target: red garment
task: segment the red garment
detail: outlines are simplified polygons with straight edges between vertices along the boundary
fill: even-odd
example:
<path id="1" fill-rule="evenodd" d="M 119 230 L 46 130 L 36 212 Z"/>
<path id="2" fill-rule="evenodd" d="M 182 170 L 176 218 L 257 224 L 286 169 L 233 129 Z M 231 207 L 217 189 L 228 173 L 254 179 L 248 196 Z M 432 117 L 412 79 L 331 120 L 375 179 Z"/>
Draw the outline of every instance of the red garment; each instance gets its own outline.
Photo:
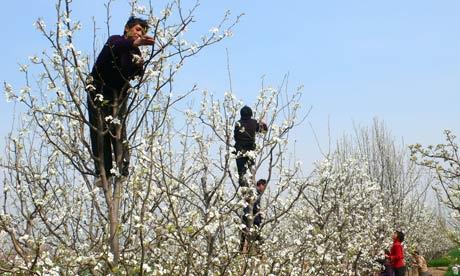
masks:
<path id="1" fill-rule="evenodd" d="M 390 251 L 390 255 L 388 257 L 391 263 L 391 266 L 394 268 L 399 268 L 405 266 L 404 260 L 404 256 L 403 249 L 401 244 L 398 240 L 394 240 L 393 244 Z"/>

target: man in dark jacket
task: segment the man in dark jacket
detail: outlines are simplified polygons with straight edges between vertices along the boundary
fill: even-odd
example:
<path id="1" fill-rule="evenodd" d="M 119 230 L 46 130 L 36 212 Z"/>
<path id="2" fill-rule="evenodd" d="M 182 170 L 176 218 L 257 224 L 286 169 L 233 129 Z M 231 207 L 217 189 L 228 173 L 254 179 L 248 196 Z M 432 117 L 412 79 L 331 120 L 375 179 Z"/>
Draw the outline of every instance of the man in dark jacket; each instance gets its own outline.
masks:
<path id="1" fill-rule="evenodd" d="M 255 138 L 257 132 L 263 132 L 267 131 L 267 125 L 263 122 L 259 122 L 252 118 L 253 113 L 250 107 L 244 106 L 240 111 L 241 118 L 235 125 L 234 131 L 235 147 L 237 155 L 236 161 L 238 170 L 239 178 L 239 185 L 248 187 L 248 184 L 244 177 L 248 169 L 254 165 L 254 160 L 250 157 L 245 155 L 248 151 L 252 151 L 256 149 Z"/>
<path id="2" fill-rule="evenodd" d="M 248 252 L 248 245 L 249 241 L 254 241 L 261 242 L 261 238 L 259 232 L 262 221 L 262 217 L 260 211 L 260 205 L 261 197 L 265 190 L 268 182 L 264 179 L 259 179 L 256 184 L 257 193 L 257 197 L 253 204 L 252 209 L 252 224 L 251 226 L 249 215 L 251 213 L 250 206 L 246 206 L 243 210 L 242 222 L 245 226 L 242 232 L 240 247 L 240 251 L 244 252 Z M 254 227 L 254 231 L 251 235 L 250 229 Z"/>
<path id="3" fill-rule="evenodd" d="M 88 107 L 92 153 L 95 165 L 96 186 L 100 186 L 102 174 L 107 178 L 119 173 L 124 176 L 128 176 L 129 158 L 128 143 L 126 133 L 126 124 L 128 93 L 130 86 L 130 81 L 143 74 L 143 61 L 141 53 L 138 47 L 142 45 L 153 45 L 155 41 L 152 37 L 145 35 L 148 29 L 148 25 L 146 21 L 140 18 L 130 17 L 125 26 L 123 36 L 117 35 L 110 36 L 101 51 L 87 80 L 88 101 Z M 112 152 L 115 158 L 116 168 L 113 169 Z"/>

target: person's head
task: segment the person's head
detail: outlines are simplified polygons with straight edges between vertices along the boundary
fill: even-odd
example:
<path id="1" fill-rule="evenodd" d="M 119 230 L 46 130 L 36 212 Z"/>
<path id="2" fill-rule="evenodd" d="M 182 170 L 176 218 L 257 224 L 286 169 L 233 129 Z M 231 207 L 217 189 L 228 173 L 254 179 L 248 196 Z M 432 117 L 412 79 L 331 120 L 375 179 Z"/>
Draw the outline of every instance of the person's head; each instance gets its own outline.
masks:
<path id="1" fill-rule="evenodd" d="M 264 179 L 259 179 L 256 184 L 257 190 L 261 193 L 263 193 L 264 192 L 267 185 L 267 181 Z"/>
<path id="2" fill-rule="evenodd" d="M 251 118 L 253 114 L 252 109 L 248 106 L 243 106 L 245 107 L 241 108 L 240 112 L 241 118 L 247 118 L 247 119 Z"/>
<path id="3" fill-rule="evenodd" d="M 124 32 L 124 36 L 128 38 L 136 39 L 146 34 L 148 30 L 148 22 L 144 19 L 131 16 L 128 20 L 125 25 Z"/>
<path id="4" fill-rule="evenodd" d="M 402 242 L 404 241 L 404 237 L 405 237 L 404 233 L 400 231 L 395 231 L 392 236 L 393 240 L 399 240 L 397 241 Z"/>

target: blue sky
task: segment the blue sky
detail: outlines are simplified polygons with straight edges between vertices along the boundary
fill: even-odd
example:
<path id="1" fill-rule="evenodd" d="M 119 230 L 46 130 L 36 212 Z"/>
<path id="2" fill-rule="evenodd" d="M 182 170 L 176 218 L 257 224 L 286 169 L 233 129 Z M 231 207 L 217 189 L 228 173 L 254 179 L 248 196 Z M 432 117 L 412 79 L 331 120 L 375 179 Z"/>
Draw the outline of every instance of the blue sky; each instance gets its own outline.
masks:
<path id="1" fill-rule="evenodd" d="M 235 29 L 233 37 L 220 44 L 207 49 L 197 57 L 190 60 L 177 80 L 177 89 L 185 89 L 196 83 L 202 89 L 206 89 L 218 95 L 228 90 L 227 64 L 226 48 L 229 52 L 234 92 L 250 105 L 254 100 L 263 75 L 266 84 L 279 85 L 285 74 L 289 72 L 291 89 L 304 84 L 303 107 L 314 106 L 308 119 L 322 144 L 326 148 L 329 126 L 332 140 L 346 132 L 353 132 L 353 124 L 369 126 L 375 116 L 384 121 L 397 139 L 403 139 L 408 144 L 418 142 L 426 144 L 442 142 L 442 130 L 448 128 L 460 135 L 460 38 L 458 34 L 460 2 L 452 0 L 448 1 L 290 1 L 233 0 L 219 1 L 203 0 L 198 10 L 195 25 L 191 27 L 193 33 L 205 33 L 216 24 L 226 10 L 231 10 L 233 15 L 246 13 Z M 38 53 L 48 45 L 32 25 L 37 17 L 44 17 L 48 23 L 54 14 L 54 3 L 50 0 L 29 1 L 6 1 L 1 10 L 0 22 L 3 27 L 3 41 L 0 45 L 2 56 L 2 66 L 0 70 L 0 80 L 10 82 L 17 88 L 23 84 L 22 77 L 18 70 L 18 63 L 26 62 L 28 56 Z M 104 14 L 104 1 L 74 0 L 75 17 L 82 21 L 85 32 L 77 37 L 76 46 L 82 49 L 90 49 L 92 37 L 83 35 L 91 30 L 91 17 L 95 16 L 99 26 L 103 28 Z M 301 152 L 307 162 L 320 158 L 311 127 L 306 122 L 296 133 L 295 139 L 302 145 Z M 121 32 L 129 12 L 125 1 L 117 0 L 113 4 L 113 9 L 111 29 L 113 34 Z M 13 106 L 2 97 L 0 101 L 2 136 L 10 129 Z M 102 42 L 107 36 L 102 29 L 99 33 Z"/>

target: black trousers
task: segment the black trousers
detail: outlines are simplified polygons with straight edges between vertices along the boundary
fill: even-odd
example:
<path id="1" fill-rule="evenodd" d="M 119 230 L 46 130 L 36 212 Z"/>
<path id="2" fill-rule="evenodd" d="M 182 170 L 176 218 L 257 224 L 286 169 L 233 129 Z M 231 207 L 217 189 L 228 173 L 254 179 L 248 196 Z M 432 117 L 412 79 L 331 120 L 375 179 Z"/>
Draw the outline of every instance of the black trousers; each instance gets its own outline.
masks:
<path id="1" fill-rule="evenodd" d="M 121 170 L 121 174 L 127 176 L 129 173 L 129 161 L 130 157 L 125 125 L 127 108 L 127 88 L 113 89 L 101 86 L 96 86 L 96 91 L 89 92 L 87 100 L 88 108 L 89 121 L 91 125 L 90 132 L 91 145 L 95 168 L 95 175 L 98 176 L 101 174 L 101 161 L 107 177 L 112 175 L 110 171 L 113 166 L 113 160 L 115 160 L 117 167 Z M 109 116 L 120 121 L 118 125 L 105 120 Z M 95 98 L 98 93 L 104 95 L 104 100 L 102 103 Z"/>
<path id="2" fill-rule="evenodd" d="M 405 275 L 405 271 L 406 269 L 404 265 L 403 267 L 397 268 L 393 268 L 394 272 L 394 275 L 397 276 L 403 276 Z"/>
<path id="3" fill-rule="evenodd" d="M 239 186 L 242 187 L 247 187 L 249 186 L 247 182 L 244 177 L 248 169 L 254 165 L 254 160 L 248 157 L 240 157 L 236 159 L 237 168 L 239 177 Z"/>

